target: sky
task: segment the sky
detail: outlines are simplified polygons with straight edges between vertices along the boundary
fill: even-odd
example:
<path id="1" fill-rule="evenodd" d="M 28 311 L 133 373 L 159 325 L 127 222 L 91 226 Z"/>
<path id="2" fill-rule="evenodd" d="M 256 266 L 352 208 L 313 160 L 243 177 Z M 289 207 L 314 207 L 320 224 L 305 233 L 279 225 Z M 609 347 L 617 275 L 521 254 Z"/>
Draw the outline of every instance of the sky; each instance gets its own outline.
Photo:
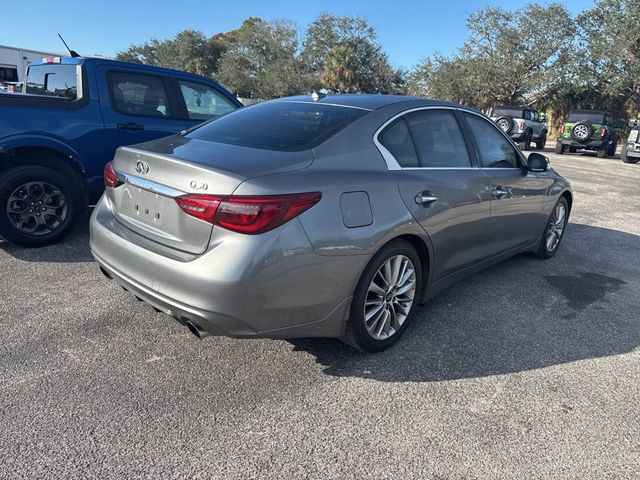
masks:
<path id="1" fill-rule="evenodd" d="M 486 5 L 502 6 L 507 9 L 517 9 L 529 2 L 525 0 L 422 0 L 367 1 L 363 0 L 289 1 L 242 0 L 227 1 L 187 0 L 170 1 L 162 0 L 116 0 L 102 1 L 88 0 L 69 3 L 62 9 L 60 3 L 49 0 L 29 0 L 29 2 L 9 2 L 12 6 L 1 6 L 0 44 L 50 52 L 61 52 L 65 50 L 56 34 L 61 33 L 71 48 L 82 54 L 111 56 L 133 44 L 139 44 L 153 37 L 160 39 L 170 38 L 182 29 L 195 29 L 209 35 L 236 29 L 249 15 L 267 19 L 290 19 L 302 30 L 321 13 L 325 11 L 340 15 L 357 15 L 365 17 L 377 31 L 381 45 L 395 66 L 409 68 L 425 58 L 437 52 L 447 55 L 454 53 L 468 37 L 465 20 L 469 14 Z M 592 6 L 594 0 L 560 0 L 573 15 Z M 546 0 L 534 3 L 547 4 Z"/>

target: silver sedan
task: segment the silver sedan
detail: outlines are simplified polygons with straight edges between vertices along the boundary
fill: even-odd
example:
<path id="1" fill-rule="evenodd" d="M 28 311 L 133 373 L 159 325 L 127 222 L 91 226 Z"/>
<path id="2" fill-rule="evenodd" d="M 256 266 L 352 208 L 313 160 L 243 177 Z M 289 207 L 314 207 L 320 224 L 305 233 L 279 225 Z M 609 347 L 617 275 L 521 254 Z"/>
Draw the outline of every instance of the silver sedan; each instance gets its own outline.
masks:
<path id="1" fill-rule="evenodd" d="M 197 335 L 285 338 L 308 336 L 337 337 L 366 352 L 380 351 L 397 341 L 423 301 L 465 276 L 514 255 L 528 252 L 540 258 L 550 258 L 559 250 L 573 201 L 569 183 L 549 167 L 548 158 L 534 152 L 526 159 L 507 136 L 480 112 L 460 105 L 401 96 L 367 95 L 315 95 L 278 99 L 242 109 L 177 135 L 132 147 L 121 147 L 105 169 L 106 190 L 91 218 L 91 249 L 103 273 L 140 299 L 178 319 Z"/>

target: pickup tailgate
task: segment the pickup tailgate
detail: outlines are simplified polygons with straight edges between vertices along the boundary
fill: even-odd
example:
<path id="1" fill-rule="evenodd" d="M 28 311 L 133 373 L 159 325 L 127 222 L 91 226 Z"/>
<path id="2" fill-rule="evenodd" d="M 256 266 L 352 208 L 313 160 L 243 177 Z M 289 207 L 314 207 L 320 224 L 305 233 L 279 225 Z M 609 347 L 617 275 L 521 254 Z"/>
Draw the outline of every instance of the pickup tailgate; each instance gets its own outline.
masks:
<path id="1" fill-rule="evenodd" d="M 123 183 L 115 188 L 108 188 L 106 194 L 110 199 L 115 218 L 126 227 L 147 238 L 164 245 L 194 254 L 203 253 L 209 244 L 213 230 L 212 224 L 189 215 L 182 210 L 175 199 L 188 194 L 230 196 L 242 182 L 253 177 L 301 168 L 309 165 L 312 160 L 312 152 L 298 152 L 294 153 L 269 151 L 172 136 L 164 139 L 132 147 L 119 147 L 112 163 L 118 179 Z"/>

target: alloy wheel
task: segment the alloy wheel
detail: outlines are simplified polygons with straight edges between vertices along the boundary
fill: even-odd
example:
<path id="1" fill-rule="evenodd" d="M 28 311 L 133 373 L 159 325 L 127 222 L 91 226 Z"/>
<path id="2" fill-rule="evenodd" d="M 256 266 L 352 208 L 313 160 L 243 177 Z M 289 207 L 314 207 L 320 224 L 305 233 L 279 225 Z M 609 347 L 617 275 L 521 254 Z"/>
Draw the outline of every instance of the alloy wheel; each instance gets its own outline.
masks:
<path id="1" fill-rule="evenodd" d="M 401 327 L 407 318 L 414 300 L 417 285 L 415 268 L 411 260 L 403 255 L 397 255 L 388 259 L 378 270 L 374 276 L 368 289 L 364 307 L 364 317 L 366 329 L 370 336 L 376 340 L 385 340 L 393 336 Z"/>
<path id="2" fill-rule="evenodd" d="M 581 124 L 574 126 L 574 133 L 575 137 L 581 140 L 587 139 L 590 135 L 589 129 L 587 125 Z"/>
<path id="3" fill-rule="evenodd" d="M 566 207 L 564 203 L 560 202 L 555 207 L 550 219 L 547 231 L 546 242 L 547 251 L 550 253 L 556 250 L 559 244 L 565 227 L 566 215 Z"/>
<path id="4" fill-rule="evenodd" d="M 58 229 L 63 223 L 67 216 L 68 210 L 65 196 L 59 188 L 47 182 L 41 181 L 23 183 L 11 193 L 7 203 L 7 215 L 12 226 L 22 233 L 29 235 L 46 235 Z"/>

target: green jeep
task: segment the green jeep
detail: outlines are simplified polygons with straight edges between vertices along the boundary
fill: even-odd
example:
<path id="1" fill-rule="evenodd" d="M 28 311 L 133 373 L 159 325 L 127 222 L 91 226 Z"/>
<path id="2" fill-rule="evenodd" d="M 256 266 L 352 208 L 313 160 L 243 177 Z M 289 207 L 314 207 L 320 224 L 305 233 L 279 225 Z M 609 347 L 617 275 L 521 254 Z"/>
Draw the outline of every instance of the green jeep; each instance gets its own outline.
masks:
<path id="1" fill-rule="evenodd" d="M 604 111 L 571 111 L 568 116 L 563 126 L 560 127 L 555 149 L 555 153 L 562 154 L 568 149 L 572 154 L 580 149 L 597 151 L 597 157 L 614 156 L 621 131 L 620 126 L 614 119 L 613 115 Z"/>

